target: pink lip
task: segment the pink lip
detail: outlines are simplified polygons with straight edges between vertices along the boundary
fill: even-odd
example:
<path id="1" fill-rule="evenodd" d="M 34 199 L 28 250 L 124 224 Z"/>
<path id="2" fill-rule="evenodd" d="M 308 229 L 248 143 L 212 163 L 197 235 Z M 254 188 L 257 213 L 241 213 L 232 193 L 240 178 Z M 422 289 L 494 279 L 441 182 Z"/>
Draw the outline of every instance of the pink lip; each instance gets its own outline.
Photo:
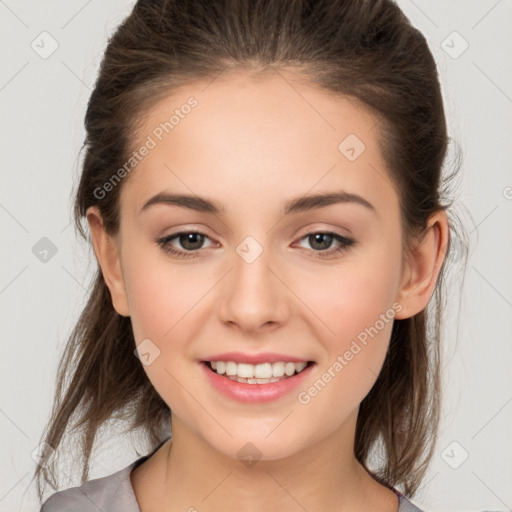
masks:
<path id="1" fill-rule="evenodd" d="M 260 364 L 267 362 L 271 363 L 278 362 L 307 362 L 307 359 L 299 358 L 293 356 L 273 353 L 246 354 L 239 352 L 230 352 L 210 356 L 206 358 L 202 359 L 202 361 L 226 361 L 224 362 L 232 361 L 237 363 Z"/>
<path id="2" fill-rule="evenodd" d="M 309 365 L 300 373 L 273 383 L 263 384 L 250 384 L 237 382 L 230 379 L 211 370 L 207 364 L 203 362 L 200 364 L 206 376 L 214 388 L 229 398 L 242 402 L 249 403 L 261 403 L 276 400 L 288 394 L 300 385 L 309 374 L 314 365 Z M 302 362 L 299 360 L 291 360 L 285 358 L 284 361 L 295 362 Z M 233 361 L 233 359 L 221 359 L 213 359 L 214 360 L 229 360 Z M 278 359 L 275 361 L 283 361 L 283 359 Z M 269 363 L 269 358 L 265 360 Z"/>

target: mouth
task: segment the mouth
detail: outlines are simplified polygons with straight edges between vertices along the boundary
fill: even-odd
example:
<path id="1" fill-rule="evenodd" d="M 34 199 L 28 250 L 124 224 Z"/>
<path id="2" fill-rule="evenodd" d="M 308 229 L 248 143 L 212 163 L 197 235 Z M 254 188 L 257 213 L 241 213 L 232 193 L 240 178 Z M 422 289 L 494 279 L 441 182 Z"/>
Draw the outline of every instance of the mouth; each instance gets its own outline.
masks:
<path id="1" fill-rule="evenodd" d="M 286 361 L 266 362 L 254 364 L 231 361 L 204 361 L 205 366 L 212 372 L 227 379 L 240 383 L 254 385 L 270 384 L 292 378 L 301 373 L 307 368 L 315 363 L 312 361 L 304 361 L 296 362 Z"/>
<path id="2" fill-rule="evenodd" d="M 269 352 L 254 354 L 239 352 L 228 352 L 220 354 L 211 354 L 198 362 L 207 381 L 213 389 L 229 399 L 244 403 L 260 403 L 269 402 L 280 399 L 290 400 L 295 390 L 309 379 L 316 365 L 315 361 L 286 354 L 273 353 Z"/>

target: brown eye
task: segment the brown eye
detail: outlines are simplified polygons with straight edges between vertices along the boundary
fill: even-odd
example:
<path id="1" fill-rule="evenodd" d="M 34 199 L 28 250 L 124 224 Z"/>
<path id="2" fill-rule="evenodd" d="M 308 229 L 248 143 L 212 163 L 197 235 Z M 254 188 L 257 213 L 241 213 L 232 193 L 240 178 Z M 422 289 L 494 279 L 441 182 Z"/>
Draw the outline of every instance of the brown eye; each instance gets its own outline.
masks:
<path id="1" fill-rule="evenodd" d="M 334 237 L 330 234 L 324 233 L 316 233 L 308 235 L 308 241 L 312 248 L 319 250 L 324 250 L 328 249 L 331 245 Z"/>
<path id="2" fill-rule="evenodd" d="M 205 241 L 211 239 L 206 235 L 199 232 L 180 232 L 155 240 L 158 245 L 167 253 L 180 257 L 194 257 L 200 255 L 200 249 L 202 249 Z"/>
<path id="3" fill-rule="evenodd" d="M 312 249 L 316 256 L 321 257 L 328 257 L 340 252 L 345 251 L 356 243 L 355 240 L 348 238 L 333 232 L 318 232 L 314 233 L 310 233 L 301 238 L 301 240 L 306 240 L 308 244 Z M 331 249 L 334 241 L 338 246 Z"/>
<path id="4" fill-rule="evenodd" d="M 194 232 L 186 233 L 178 235 L 179 242 L 184 249 L 189 250 L 196 250 L 201 248 L 204 242 L 205 236 L 200 233 Z"/>

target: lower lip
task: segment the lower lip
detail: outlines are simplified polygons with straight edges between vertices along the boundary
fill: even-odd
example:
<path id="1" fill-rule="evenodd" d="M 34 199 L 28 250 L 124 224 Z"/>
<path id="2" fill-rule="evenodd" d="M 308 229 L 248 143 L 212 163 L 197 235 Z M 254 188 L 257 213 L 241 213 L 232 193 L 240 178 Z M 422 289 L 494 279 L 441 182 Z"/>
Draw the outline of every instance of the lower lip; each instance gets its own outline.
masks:
<path id="1" fill-rule="evenodd" d="M 200 363 L 207 377 L 214 388 L 228 397 L 241 402 L 252 403 L 256 403 L 269 402 L 280 398 L 290 393 L 302 383 L 312 370 L 313 363 L 306 367 L 302 372 L 276 382 L 265 384 L 250 384 L 237 382 L 226 377 L 218 374 L 210 369 L 206 363 Z"/>

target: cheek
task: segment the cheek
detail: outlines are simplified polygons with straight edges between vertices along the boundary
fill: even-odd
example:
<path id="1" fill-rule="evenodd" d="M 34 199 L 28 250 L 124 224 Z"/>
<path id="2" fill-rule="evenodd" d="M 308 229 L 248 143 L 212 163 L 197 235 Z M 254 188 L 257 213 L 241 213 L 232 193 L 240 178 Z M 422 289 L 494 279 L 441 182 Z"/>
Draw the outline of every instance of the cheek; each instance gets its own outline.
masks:
<path id="1" fill-rule="evenodd" d="M 174 391 L 161 396 L 175 396 L 179 386 L 170 376 L 188 375 L 188 371 L 195 371 L 194 345 L 190 341 L 199 337 L 204 324 L 197 317 L 204 315 L 204 309 L 208 304 L 208 293 L 220 279 L 212 267 L 199 268 L 195 265 L 179 264 L 171 261 L 163 252 L 159 254 L 153 249 L 145 252 L 141 249 L 132 251 L 123 266 L 134 335 L 137 346 L 144 341 L 158 356 L 151 364 L 143 367 L 158 392 L 163 392 L 162 388 L 171 386 Z"/>
<path id="2" fill-rule="evenodd" d="M 375 326 L 379 331 L 383 331 L 383 339 L 390 334 L 389 320 L 394 318 L 395 311 L 393 305 L 397 296 L 400 273 L 399 252 L 379 251 L 377 247 L 374 251 L 368 251 L 363 257 L 355 256 L 338 266 L 323 272 L 316 273 L 306 280 L 296 280 L 297 296 L 302 297 L 308 308 L 316 314 L 318 327 L 317 334 L 331 350 L 343 350 L 347 343 L 359 336 L 364 339 L 364 333 Z M 383 325 L 381 316 L 385 315 Z"/>
<path id="3" fill-rule="evenodd" d="M 174 332 L 186 318 L 204 294 L 211 278 L 201 281 L 197 274 L 197 270 L 193 272 L 193 266 L 177 264 L 171 261 L 162 250 L 150 247 L 148 242 L 148 247 L 136 249 L 127 252 L 123 266 L 133 329 L 136 341 L 147 338 L 164 341 L 173 337 Z"/>
<path id="4" fill-rule="evenodd" d="M 401 306 L 395 302 L 400 264 L 399 253 L 374 251 L 368 258 L 361 258 L 358 262 L 317 277 L 314 287 L 310 286 L 302 288 L 300 293 L 307 298 L 307 305 L 318 314 L 319 320 L 315 321 L 317 338 L 322 342 L 325 350 L 313 388 L 303 390 L 305 393 L 299 403 L 311 403 L 320 415 L 328 412 L 330 403 L 344 404 L 329 413 L 334 426 L 347 411 L 357 407 L 373 386 L 382 367 L 388 348 L 395 316 Z"/>
<path id="5" fill-rule="evenodd" d="M 195 388 L 194 382 L 187 381 L 185 390 L 183 384 L 194 369 L 194 364 L 188 353 L 189 349 L 188 339 L 194 338 L 198 326 L 194 319 L 194 311 L 204 294 L 211 286 L 210 277 L 201 282 L 191 275 L 185 265 L 170 264 L 164 257 L 153 254 L 144 260 L 140 254 L 125 265 L 132 326 L 136 343 L 148 351 L 151 359 L 143 368 L 156 391 L 177 415 L 185 417 L 193 410 L 196 414 L 200 414 L 189 394 L 196 396 L 198 392 Z M 141 265 L 145 260 L 147 265 Z"/>

